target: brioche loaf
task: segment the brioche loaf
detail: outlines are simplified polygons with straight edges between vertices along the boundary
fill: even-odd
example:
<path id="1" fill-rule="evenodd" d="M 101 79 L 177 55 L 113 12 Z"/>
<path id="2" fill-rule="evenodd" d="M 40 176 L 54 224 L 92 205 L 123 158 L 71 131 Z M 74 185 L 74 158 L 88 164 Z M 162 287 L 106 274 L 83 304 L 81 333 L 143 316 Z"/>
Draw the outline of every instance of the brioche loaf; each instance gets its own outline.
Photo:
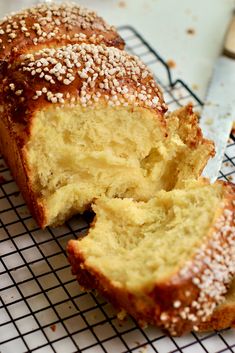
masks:
<path id="1" fill-rule="evenodd" d="M 109 197 L 132 197 L 138 200 L 148 200 L 159 189 L 171 189 L 184 177 L 196 178 L 205 165 L 214 148 L 212 143 L 203 139 L 195 117 L 190 106 L 166 119 L 164 115 L 166 107 L 160 90 L 146 66 L 138 59 L 118 49 L 87 44 L 76 45 L 55 49 L 44 49 L 36 53 L 23 55 L 11 64 L 1 88 L 0 107 L 1 111 L 0 148 L 35 218 L 40 226 L 55 225 L 62 223 L 74 213 L 82 212 L 88 208 L 94 199 L 105 195 Z"/>
<path id="2" fill-rule="evenodd" d="M 124 43 L 113 26 L 109 26 L 104 20 L 96 15 L 96 13 L 73 3 L 57 4 L 53 3 L 49 4 L 44 3 L 23 11 L 4 18 L 0 23 L 0 60 L 6 59 L 13 54 L 15 56 L 24 53 L 34 52 L 45 47 L 60 47 L 67 44 L 84 43 L 90 43 L 97 44 L 102 43 L 107 46 L 114 46 L 123 49 Z"/>
<path id="3" fill-rule="evenodd" d="M 96 217 L 87 235 L 81 239 L 68 241 L 68 253 L 73 272 L 82 286 L 89 289 L 96 288 L 119 309 L 123 309 L 137 319 L 139 323 L 144 324 L 148 323 L 160 326 L 168 331 L 173 335 L 178 335 L 193 329 L 198 331 L 200 323 L 207 319 L 214 310 L 216 305 L 222 301 L 227 289 L 228 284 L 235 272 L 235 226 L 234 221 L 235 211 L 235 196 L 233 187 L 220 181 L 210 186 L 205 180 L 196 182 L 187 182 L 183 189 L 157 192 L 155 197 L 147 202 L 137 202 L 130 199 L 99 199 L 93 207 Z"/>
<path id="4" fill-rule="evenodd" d="M 73 4 L 43 4 L 7 17 L 0 24 L 0 74 L 2 82 L 0 89 L 0 150 L 7 162 L 33 215 L 41 227 L 60 224 L 75 213 L 82 212 L 91 206 L 95 199 L 101 198 L 94 207 L 97 219 L 87 238 L 80 241 L 71 241 L 68 246 L 69 259 L 80 283 L 89 288 L 97 288 L 103 293 L 119 308 L 123 308 L 140 322 L 153 323 L 161 326 L 173 334 L 179 334 L 192 328 L 199 329 L 216 328 L 233 323 L 232 313 L 226 321 L 220 318 L 233 304 L 233 289 L 229 292 L 225 303 L 219 305 L 214 314 L 210 317 L 213 309 L 222 299 L 231 276 L 234 272 L 234 194 L 231 186 L 220 183 L 211 186 L 204 182 L 188 181 L 198 178 L 210 156 L 214 154 L 213 144 L 203 138 L 197 119 L 190 105 L 165 116 L 166 108 L 162 94 L 151 73 L 140 60 L 123 52 L 124 42 L 113 27 L 109 26 L 93 12 Z M 133 199 L 112 199 L 112 197 L 127 198 Z M 201 258 L 206 254 L 207 261 Z"/>

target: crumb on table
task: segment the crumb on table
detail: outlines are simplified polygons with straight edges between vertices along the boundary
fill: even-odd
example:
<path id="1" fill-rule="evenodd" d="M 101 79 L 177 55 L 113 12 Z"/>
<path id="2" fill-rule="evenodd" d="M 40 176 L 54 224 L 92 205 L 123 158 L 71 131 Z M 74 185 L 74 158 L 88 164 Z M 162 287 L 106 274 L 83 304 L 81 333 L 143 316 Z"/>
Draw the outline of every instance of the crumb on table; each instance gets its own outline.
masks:
<path id="1" fill-rule="evenodd" d="M 119 0 L 118 5 L 120 8 L 125 8 L 127 5 L 125 1 L 120 1 Z"/>
<path id="2" fill-rule="evenodd" d="M 205 120 L 205 124 L 208 125 L 212 125 L 213 123 L 213 118 L 208 118 Z"/>
<path id="3" fill-rule="evenodd" d="M 195 29 L 191 28 L 188 28 L 186 31 L 186 33 L 190 35 L 194 35 L 195 33 Z"/>
<path id="4" fill-rule="evenodd" d="M 199 86 L 196 84 L 192 84 L 192 89 L 194 90 L 198 90 Z"/>

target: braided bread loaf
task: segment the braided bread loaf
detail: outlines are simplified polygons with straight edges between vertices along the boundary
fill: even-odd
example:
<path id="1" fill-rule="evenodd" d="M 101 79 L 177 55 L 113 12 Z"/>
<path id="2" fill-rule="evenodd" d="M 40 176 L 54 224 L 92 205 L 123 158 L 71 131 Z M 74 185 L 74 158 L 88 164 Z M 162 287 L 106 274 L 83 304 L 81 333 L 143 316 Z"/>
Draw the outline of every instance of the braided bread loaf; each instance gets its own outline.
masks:
<path id="1" fill-rule="evenodd" d="M 234 254 L 229 250 L 228 243 L 234 248 L 234 234 L 231 217 L 234 217 L 234 191 L 231 186 L 218 183 L 212 186 L 198 184 L 193 188 L 207 193 L 194 204 L 191 189 L 187 184 L 198 179 L 209 157 L 214 154 L 213 142 L 204 139 L 198 124 L 198 119 L 190 105 L 166 116 L 166 107 L 162 93 L 148 68 L 139 59 L 123 52 L 124 43 L 114 28 L 107 25 L 102 19 L 92 12 L 74 5 L 51 5 L 38 6 L 6 18 L 0 24 L 0 70 L 2 82 L 0 88 L 0 150 L 7 162 L 33 215 L 40 227 L 60 224 L 73 215 L 89 209 L 96 199 L 111 199 L 107 203 L 122 205 L 130 202 L 134 211 L 158 201 L 162 198 L 165 206 L 171 197 L 173 210 L 175 194 L 187 199 L 186 205 L 192 212 L 188 219 L 196 222 L 192 249 L 184 249 L 184 260 L 176 262 L 164 280 L 162 276 L 164 267 L 172 260 L 168 256 L 162 268 L 156 270 L 156 279 L 150 280 L 147 293 L 141 279 L 137 284 L 138 290 L 106 273 L 104 268 L 94 263 L 90 265 L 90 258 L 103 243 L 102 237 L 84 253 L 83 247 L 99 225 L 99 216 L 96 225 L 85 240 L 69 243 L 68 250 L 73 270 L 81 284 L 100 289 L 118 308 L 124 308 L 141 322 L 149 322 L 162 326 L 173 334 L 179 334 L 193 328 L 201 328 L 202 320 L 194 303 L 205 294 L 204 289 L 206 282 L 202 280 L 203 288 L 192 280 L 193 272 L 186 259 L 193 265 L 199 264 L 201 278 L 205 277 L 207 266 L 199 254 L 203 254 L 202 242 L 206 242 L 206 250 L 211 251 L 213 238 L 226 258 L 221 285 L 213 293 L 202 312 L 208 319 L 215 305 L 221 301 L 234 270 Z M 208 218 L 203 229 L 198 229 L 200 217 L 194 218 L 194 207 L 200 213 L 206 210 Z M 182 232 L 182 238 L 176 237 L 176 246 L 187 242 L 187 236 Z M 103 202 L 98 200 L 94 211 L 102 213 Z M 176 205 L 186 214 L 185 204 L 178 200 Z M 120 230 L 119 223 L 109 215 L 109 221 Z M 130 244 L 135 242 L 142 233 L 130 236 Z M 226 228 L 226 234 L 213 228 L 218 226 L 218 218 L 222 229 Z M 218 269 L 218 261 L 213 259 L 213 250 L 209 258 Z M 207 196 L 213 203 L 213 207 L 207 207 Z M 118 232 L 115 237 L 121 241 L 122 233 Z M 119 243 L 116 248 L 122 254 L 123 250 Z M 212 288 L 215 281 L 215 272 L 211 271 L 213 279 Z M 151 225 L 154 229 L 156 223 L 153 216 Z M 128 233 L 130 224 L 126 224 L 124 230 Z M 104 238 L 110 235 L 104 227 Z M 182 271 L 187 271 L 187 278 L 183 278 Z M 149 206 L 147 218 L 153 213 Z M 97 251 L 101 259 L 106 255 Z M 182 214 L 182 223 L 188 222 Z M 149 271 L 143 262 L 142 269 Z M 133 269 L 138 261 L 133 259 Z M 124 280 L 132 281 L 132 275 Z M 158 241 L 153 240 L 154 249 Z M 163 234 L 168 233 L 163 226 Z M 185 294 L 189 288 L 190 295 Z"/>

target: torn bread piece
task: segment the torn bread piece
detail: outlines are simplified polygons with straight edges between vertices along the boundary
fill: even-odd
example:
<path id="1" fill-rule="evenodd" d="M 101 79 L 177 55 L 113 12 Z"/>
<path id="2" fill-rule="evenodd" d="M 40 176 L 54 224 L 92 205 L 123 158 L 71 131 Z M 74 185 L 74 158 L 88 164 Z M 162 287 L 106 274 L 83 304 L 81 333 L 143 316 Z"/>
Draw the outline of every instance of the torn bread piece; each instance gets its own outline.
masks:
<path id="1" fill-rule="evenodd" d="M 141 324 L 153 324 L 169 331 L 173 335 L 180 335 L 193 329 L 197 331 L 201 323 L 208 319 L 217 305 L 223 301 L 228 286 L 235 272 L 235 226 L 234 221 L 235 197 L 234 186 L 221 182 L 211 185 L 204 179 L 199 181 L 187 182 L 182 189 L 176 189 L 168 192 L 163 190 L 158 192 L 155 197 L 146 202 L 137 202 L 131 199 L 99 199 L 93 207 L 96 216 L 87 236 L 77 240 L 71 240 L 68 244 L 68 256 L 74 274 L 82 286 L 89 289 L 97 289 L 119 310 L 124 310 L 131 315 Z"/>

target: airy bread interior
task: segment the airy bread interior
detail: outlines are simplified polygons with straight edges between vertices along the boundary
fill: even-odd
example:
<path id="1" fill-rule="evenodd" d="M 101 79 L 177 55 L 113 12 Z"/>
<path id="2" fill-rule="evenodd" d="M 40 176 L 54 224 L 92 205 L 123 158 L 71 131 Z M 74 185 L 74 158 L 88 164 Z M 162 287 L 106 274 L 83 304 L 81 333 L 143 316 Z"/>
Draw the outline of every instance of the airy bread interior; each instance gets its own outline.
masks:
<path id="1" fill-rule="evenodd" d="M 94 199 L 102 196 L 113 197 L 131 197 L 137 200 L 149 200 L 159 189 L 170 190 L 186 179 L 196 178 L 200 173 L 213 149 L 213 145 L 197 137 L 195 145 L 195 137 L 198 133 L 197 116 L 188 114 L 186 108 L 173 114 L 167 119 L 167 127 L 153 111 L 139 107 L 108 107 L 100 104 L 95 107 L 82 107 L 79 103 L 73 107 L 65 105 L 56 109 L 52 105 L 37 112 L 34 118 L 31 137 L 26 146 L 29 167 L 32 178 L 32 185 L 46 207 L 48 220 L 47 224 L 59 224 L 74 213 L 82 212 L 91 204 Z"/>
<path id="2" fill-rule="evenodd" d="M 149 290 L 156 284 L 166 280 L 180 269 L 194 254 L 207 238 L 223 196 L 223 188 L 221 183 L 210 185 L 203 182 L 190 182 L 185 185 L 184 189 L 177 189 L 170 191 L 158 191 L 155 197 L 147 202 L 137 202 L 130 199 L 99 199 L 93 207 L 96 217 L 94 226 L 89 230 L 89 234 L 76 244 L 86 262 L 86 266 L 91 267 L 107 278 L 116 286 L 125 288 L 133 293 Z"/>

